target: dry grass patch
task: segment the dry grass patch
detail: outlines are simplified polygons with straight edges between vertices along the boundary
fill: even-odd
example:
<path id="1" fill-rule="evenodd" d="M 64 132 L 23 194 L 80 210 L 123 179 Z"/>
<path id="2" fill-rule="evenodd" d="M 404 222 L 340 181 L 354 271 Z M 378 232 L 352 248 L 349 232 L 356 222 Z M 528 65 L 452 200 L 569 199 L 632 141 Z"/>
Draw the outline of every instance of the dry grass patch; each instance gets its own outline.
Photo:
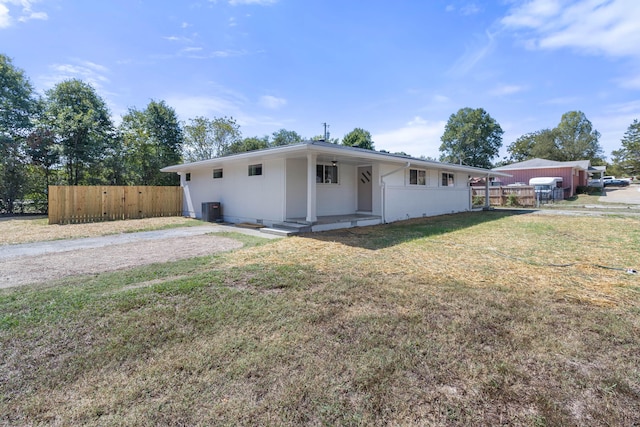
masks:
<path id="1" fill-rule="evenodd" d="M 481 288 L 487 286 L 528 292 L 551 291 L 558 297 L 605 305 L 635 303 L 628 299 L 629 289 L 638 285 L 638 276 L 626 273 L 628 269 L 639 270 L 640 222 L 637 218 L 555 217 L 497 212 L 485 216 L 486 220 L 474 214 L 438 217 L 432 219 L 407 221 L 397 224 L 314 234 L 283 240 L 263 248 L 235 257 L 232 263 L 237 266 L 259 262 L 274 265 L 286 265 L 292 261 L 313 267 L 322 273 L 366 277 L 378 280 L 382 283 L 396 280 L 423 282 L 447 280 Z"/>
<path id="2" fill-rule="evenodd" d="M 155 218 L 138 219 L 123 221 L 114 221 L 82 224 L 54 225 L 49 225 L 47 218 L 19 218 L 0 221 L 0 245 L 25 243 L 73 238 L 92 237 L 138 231 L 143 231 L 182 226 L 201 225 L 201 222 L 193 219 L 181 217 L 161 217 Z"/>
<path id="3" fill-rule="evenodd" d="M 559 218 L 490 212 L 444 217 L 280 240 L 222 255 L 103 275 L 52 288 L 0 291 L 0 341 L 4 357 L 0 363 L 0 422 L 9 425 L 51 424 L 64 425 L 457 425 L 640 425 L 640 289 L 638 277 L 615 269 L 635 265 L 640 247 L 638 220 L 623 218 Z"/>

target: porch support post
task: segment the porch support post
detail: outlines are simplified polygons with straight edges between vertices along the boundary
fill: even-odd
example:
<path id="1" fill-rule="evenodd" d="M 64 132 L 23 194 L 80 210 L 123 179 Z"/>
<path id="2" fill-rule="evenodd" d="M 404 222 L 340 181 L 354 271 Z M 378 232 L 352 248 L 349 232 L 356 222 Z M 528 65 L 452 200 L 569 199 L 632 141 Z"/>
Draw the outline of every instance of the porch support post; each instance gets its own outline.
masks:
<path id="1" fill-rule="evenodd" d="M 485 184 L 485 209 L 490 209 L 490 199 L 489 180 L 490 177 L 487 173 Z"/>
<path id="2" fill-rule="evenodd" d="M 312 153 L 307 153 L 307 205 L 306 222 L 313 223 L 317 222 L 317 213 L 316 190 L 316 163 L 317 155 Z"/>

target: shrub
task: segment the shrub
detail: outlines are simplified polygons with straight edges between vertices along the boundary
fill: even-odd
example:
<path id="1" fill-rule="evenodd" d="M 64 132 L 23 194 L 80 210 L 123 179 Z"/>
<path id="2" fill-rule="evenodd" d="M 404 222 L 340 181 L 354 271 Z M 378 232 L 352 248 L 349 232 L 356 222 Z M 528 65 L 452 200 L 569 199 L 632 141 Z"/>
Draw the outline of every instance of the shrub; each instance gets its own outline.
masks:
<path id="1" fill-rule="evenodd" d="M 519 200 L 518 194 L 514 193 L 510 193 L 507 197 L 506 204 L 506 206 L 514 207 L 520 205 Z"/>
<path id="2" fill-rule="evenodd" d="M 484 205 L 485 199 L 485 197 L 483 196 L 478 195 L 474 195 L 472 199 L 472 202 L 473 206 L 480 206 Z"/>
<path id="3" fill-rule="evenodd" d="M 602 192 L 602 188 L 600 187 L 586 186 L 578 186 L 576 189 L 576 194 L 585 194 L 590 195 L 595 194 L 599 194 Z"/>

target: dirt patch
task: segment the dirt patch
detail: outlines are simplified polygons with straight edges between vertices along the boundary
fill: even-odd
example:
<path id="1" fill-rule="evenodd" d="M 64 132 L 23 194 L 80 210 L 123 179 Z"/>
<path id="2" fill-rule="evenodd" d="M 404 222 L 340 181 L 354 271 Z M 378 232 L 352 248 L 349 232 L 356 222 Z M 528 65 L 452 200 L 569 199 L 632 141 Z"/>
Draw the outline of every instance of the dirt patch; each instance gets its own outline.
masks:
<path id="1" fill-rule="evenodd" d="M 27 284 L 45 282 L 71 276 L 89 274 L 126 269 L 142 265 L 167 262 L 176 260 L 209 255 L 219 252 L 240 248 L 243 243 L 229 238 L 212 235 L 189 236 L 127 243 L 103 247 L 45 254 L 37 256 L 23 256 L 2 262 L 2 271 L 0 275 L 0 288 L 12 287 Z"/>
<path id="2" fill-rule="evenodd" d="M 150 218 L 121 221 L 114 221 L 95 223 L 59 225 L 49 225 L 47 217 L 13 217 L 3 219 L 0 223 L 0 245 L 15 244 L 75 238 L 92 237 L 136 231 L 157 229 L 165 227 L 187 226 L 195 224 L 202 224 L 201 222 L 193 219 L 181 217 L 170 217 Z"/>

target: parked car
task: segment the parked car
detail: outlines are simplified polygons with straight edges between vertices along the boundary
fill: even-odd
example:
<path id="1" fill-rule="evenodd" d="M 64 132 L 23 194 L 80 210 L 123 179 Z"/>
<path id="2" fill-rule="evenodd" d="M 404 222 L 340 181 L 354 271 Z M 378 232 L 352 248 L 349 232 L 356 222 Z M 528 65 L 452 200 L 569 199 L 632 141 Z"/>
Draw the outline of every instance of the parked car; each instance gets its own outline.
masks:
<path id="1" fill-rule="evenodd" d="M 630 184 L 628 180 L 622 179 L 610 179 L 604 181 L 604 186 L 627 186 Z"/>

